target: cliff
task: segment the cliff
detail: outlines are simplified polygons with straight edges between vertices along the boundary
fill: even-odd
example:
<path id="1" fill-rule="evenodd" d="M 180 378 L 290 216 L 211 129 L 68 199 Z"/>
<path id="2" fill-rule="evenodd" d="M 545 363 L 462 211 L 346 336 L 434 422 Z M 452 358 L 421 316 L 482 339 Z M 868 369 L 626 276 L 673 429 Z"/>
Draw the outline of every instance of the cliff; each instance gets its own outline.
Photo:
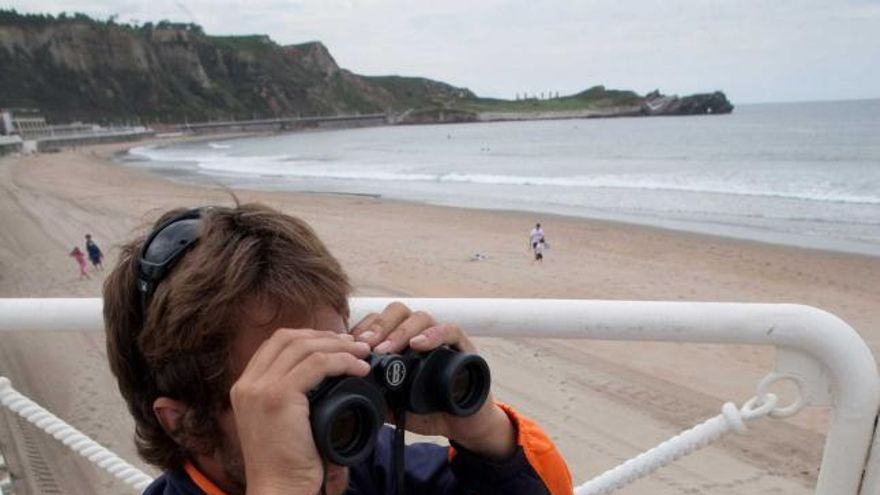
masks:
<path id="1" fill-rule="evenodd" d="M 482 98 L 462 98 L 446 100 L 446 104 L 438 104 L 431 108 L 424 108 L 408 113 L 399 120 L 404 123 L 493 121 L 628 117 L 645 116 L 723 114 L 732 112 L 733 106 L 722 92 L 692 95 L 683 97 L 662 95 L 658 90 L 643 97 L 632 91 L 608 89 L 599 85 L 572 95 L 554 96 L 539 98 L 525 96 L 514 101 L 509 100 Z"/>
<path id="2" fill-rule="evenodd" d="M 198 25 L 162 22 L 134 26 L 94 20 L 78 13 L 72 16 L 25 15 L 0 9 L 0 108 L 37 108 L 52 122 L 95 121 L 187 122 L 320 115 L 386 113 L 397 123 L 459 122 L 537 118 L 560 118 L 601 116 L 727 113 L 733 109 L 722 92 L 681 98 L 652 93 L 644 97 L 630 91 L 610 90 L 598 85 L 575 95 L 550 98 L 525 97 L 509 100 L 479 98 L 469 90 L 425 78 L 393 76 L 362 76 L 340 67 L 325 46 L 318 41 L 281 47 L 267 36 L 207 36 Z"/>
<path id="3" fill-rule="evenodd" d="M 140 119 L 170 122 L 301 115 L 370 113 L 402 110 L 415 103 L 456 94 L 473 96 L 469 91 L 425 79 L 409 78 L 366 78 L 340 68 L 320 41 L 282 47 L 265 36 L 208 36 L 195 24 L 160 23 L 131 26 L 93 20 L 81 15 L 56 17 L 17 14 L 11 11 L 0 11 L 0 107 L 38 108 L 53 121 L 85 120 L 90 121 Z"/>
<path id="4" fill-rule="evenodd" d="M 697 94 L 684 97 L 662 95 L 657 90 L 646 96 L 640 107 L 643 114 L 648 115 L 688 115 L 721 114 L 732 113 L 733 106 L 728 100 L 723 92 L 717 91 L 713 93 Z"/>

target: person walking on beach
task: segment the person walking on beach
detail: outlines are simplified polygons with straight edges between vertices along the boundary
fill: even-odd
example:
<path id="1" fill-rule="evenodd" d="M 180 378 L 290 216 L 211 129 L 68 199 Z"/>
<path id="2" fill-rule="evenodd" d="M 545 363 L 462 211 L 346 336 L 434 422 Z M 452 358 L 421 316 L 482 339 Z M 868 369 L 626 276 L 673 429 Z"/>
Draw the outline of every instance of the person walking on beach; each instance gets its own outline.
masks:
<path id="1" fill-rule="evenodd" d="M 543 254 L 545 250 L 546 245 L 544 239 L 540 239 L 535 245 L 533 249 L 535 262 L 542 264 L 543 260 Z"/>
<path id="2" fill-rule="evenodd" d="M 80 269 L 80 279 L 91 279 L 87 272 L 87 264 L 85 258 L 85 254 L 80 250 L 78 246 L 75 246 L 69 255 L 75 259 Z"/>
<path id="3" fill-rule="evenodd" d="M 529 235 L 531 249 L 534 251 L 538 243 L 538 242 L 544 240 L 545 236 L 544 231 L 540 223 L 536 223 L 536 225 L 531 231 Z"/>
<path id="4" fill-rule="evenodd" d="M 103 270 L 102 260 L 103 256 L 102 252 L 97 245 L 92 239 L 91 234 L 85 234 L 86 244 L 86 249 L 88 253 L 89 260 L 90 260 L 94 268 L 98 270 Z"/>
<path id="5" fill-rule="evenodd" d="M 395 481 L 400 474 L 406 493 L 444 495 L 468 493 L 523 495 L 571 495 L 574 487 L 564 460 L 543 429 L 508 405 L 489 399 L 470 417 L 454 417 L 446 413 L 412 414 L 405 426 L 408 431 L 447 437 L 452 447 L 427 444 L 397 445 L 393 428 L 383 426 L 369 455 L 346 468 L 322 456 L 313 437 L 311 391 L 330 376 L 364 376 L 371 372 L 367 356 L 412 351 L 423 353 L 445 346 L 472 354 L 478 351 L 462 328 L 396 302 L 350 326 L 350 281 L 341 266 L 306 222 L 256 203 L 234 206 L 169 211 L 154 225 L 152 232 L 125 245 L 104 286 L 104 320 L 109 364 L 135 423 L 137 452 L 149 463 L 165 471 L 144 491 L 144 495 L 241 495 L 245 493 L 396 495 L 405 492 Z M 329 430 L 320 439 L 335 443 Z"/>

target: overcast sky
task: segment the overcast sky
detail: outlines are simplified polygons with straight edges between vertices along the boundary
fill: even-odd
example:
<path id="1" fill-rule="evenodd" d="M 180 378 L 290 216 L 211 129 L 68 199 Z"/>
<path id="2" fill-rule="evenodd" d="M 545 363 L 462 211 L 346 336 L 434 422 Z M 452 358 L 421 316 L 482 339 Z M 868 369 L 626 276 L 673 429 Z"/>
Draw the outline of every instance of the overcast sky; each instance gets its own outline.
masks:
<path id="1" fill-rule="evenodd" d="M 281 45 L 320 39 L 342 67 L 364 75 L 396 74 L 429 77 L 469 88 L 481 96 L 512 98 L 518 93 L 558 92 L 567 95 L 597 84 L 644 93 L 656 88 L 673 95 L 724 89 L 734 103 L 870 98 L 880 98 L 880 0 L 251 0 L 243 3 L 224 0 L 35 0 L 0 4 L 24 12 L 82 12 L 102 18 L 118 13 L 120 21 L 154 21 L 164 19 L 202 24 L 208 34 L 268 34 Z"/>

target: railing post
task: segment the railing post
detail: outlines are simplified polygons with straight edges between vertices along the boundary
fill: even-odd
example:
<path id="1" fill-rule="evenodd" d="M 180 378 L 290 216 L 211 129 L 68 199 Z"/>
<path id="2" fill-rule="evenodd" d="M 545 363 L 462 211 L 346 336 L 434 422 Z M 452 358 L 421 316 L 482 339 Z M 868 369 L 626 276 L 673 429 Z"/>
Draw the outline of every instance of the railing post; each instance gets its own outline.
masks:
<path id="1" fill-rule="evenodd" d="M 880 441 L 877 419 L 875 419 L 874 433 L 868 458 L 865 468 L 861 489 L 858 495 L 880 495 Z"/>

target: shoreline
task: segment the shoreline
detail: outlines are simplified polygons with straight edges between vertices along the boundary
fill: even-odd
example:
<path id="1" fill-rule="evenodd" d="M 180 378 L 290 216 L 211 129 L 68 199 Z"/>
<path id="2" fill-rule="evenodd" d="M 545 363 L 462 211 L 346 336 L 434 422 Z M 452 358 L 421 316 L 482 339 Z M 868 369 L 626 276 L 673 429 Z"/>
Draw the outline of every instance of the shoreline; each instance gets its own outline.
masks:
<path id="1" fill-rule="evenodd" d="M 538 216 L 557 216 L 641 227 L 648 227 L 683 233 L 689 233 L 727 239 L 814 250 L 876 257 L 880 257 L 880 244 L 860 239 L 851 239 L 844 236 L 822 236 L 770 228 L 766 226 L 727 222 L 717 218 L 667 218 L 658 214 L 640 214 L 601 210 L 594 207 L 555 205 L 535 203 L 520 207 L 506 200 L 502 205 L 464 198 L 445 199 L 437 195 L 420 198 L 407 197 L 406 193 L 394 192 L 388 194 L 346 190 L 346 185 L 338 186 L 340 190 L 334 191 L 332 185 L 323 190 L 317 189 L 305 190 L 284 183 L 295 179 L 282 175 L 248 175 L 201 173 L 198 169 L 163 167 L 163 161 L 127 153 L 138 145 L 115 153 L 113 160 L 125 166 L 145 170 L 162 179 L 185 185 L 201 187 L 215 187 L 219 185 L 226 188 L 275 193 L 357 194 L 380 195 L 384 200 L 444 207 L 452 207 L 492 211 L 507 211 Z M 258 138 L 280 134 L 246 134 L 219 135 L 214 138 L 199 135 L 185 142 L 206 142 Z M 695 190 L 681 190 L 681 194 L 704 194 Z M 618 194 L 633 194 L 630 189 L 621 189 Z M 171 141 L 162 143 L 161 147 L 172 146 L 177 143 Z M 171 163 L 197 163 L 191 159 Z M 614 191 L 614 188 L 598 187 L 598 190 Z M 146 163 L 151 165 L 141 167 L 132 163 Z M 126 155 L 133 157 L 131 163 L 127 163 Z M 336 129 L 315 131 L 324 132 L 340 131 Z M 800 201 L 804 199 L 788 198 L 793 201 Z"/>
<path id="2" fill-rule="evenodd" d="M 880 288 L 880 258 L 806 249 L 574 217 L 542 215 L 551 247 L 542 266 L 531 261 L 526 238 L 536 215 L 527 212 L 436 206 L 364 196 L 233 190 L 242 202 L 259 201 L 308 221 L 346 269 L 358 296 L 569 298 L 587 299 L 764 302 L 795 302 L 817 306 L 838 315 L 859 331 L 876 356 L 880 349 Z M 476 338 L 496 377 L 495 394 L 544 426 L 568 459 L 576 484 L 680 431 L 717 414 L 726 399 L 740 404 L 753 394 L 758 380 L 773 367 L 774 350 L 749 346 Z M 106 267 L 114 266 L 119 244 L 139 232 L 164 207 L 232 202 L 228 191 L 181 184 L 114 161 L 112 154 L 126 146 L 98 146 L 54 154 L 0 158 L 0 214 L 5 219 L 0 238 L 0 297 L 99 297 L 104 274 L 93 272 L 91 280 L 79 281 L 68 250 L 89 231 L 107 254 Z M 0 373 L 11 378 L 15 386 L 84 432 L 109 445 L 128 461 L 137 461 L 131 441 L 131 424 L 105 363 L 102 334 L 15 334 L 1 335 Z M 815 479 L 828 411 L 813 408 L 789 420 L 757 423 L 751 436 L 731 438 L 634 485 L 627 493 L 673 495 L 687 487 L 695 494 L 781 493 L 807 495 Z M 112 483 L 39 437 L 62 486 L 87 486 L 95 493 L 120 493 Z M 5 413 L 7 428 L 17 436 L 21 427 Z M 485 261 L 468 261 L 475 252 L 488 254 Z"/>

